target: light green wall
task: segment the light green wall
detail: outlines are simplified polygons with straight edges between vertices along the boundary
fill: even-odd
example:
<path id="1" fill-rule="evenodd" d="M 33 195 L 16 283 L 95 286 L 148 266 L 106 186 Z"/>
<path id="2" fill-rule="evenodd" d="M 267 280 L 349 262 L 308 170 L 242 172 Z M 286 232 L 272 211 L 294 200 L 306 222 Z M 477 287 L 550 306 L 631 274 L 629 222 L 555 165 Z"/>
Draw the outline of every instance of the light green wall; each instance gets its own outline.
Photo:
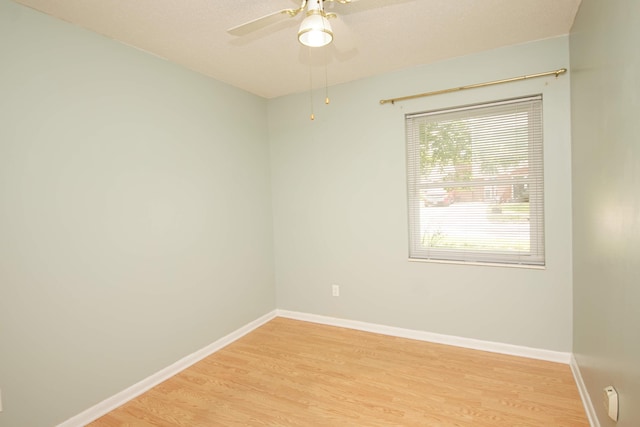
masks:
<path id="1" fill-rule="evenodd" d="M 569 75 L 536 79 L 381 106 L 380 99 L 547 71 L 569 66 L 568 36 L 500 49 L 340 85 L 330 88 L 331 105 L 323 106 L 324 91 L 316 92 L 315 121 L 309 121 L 309 93 L 271 100 L 269 109 L 275 237 L 277 300 L 279 308 L 445 334 L 567 352 L 572 350 L 572 321 L 570 120 Z M 539 93 L 544 97 L 546 248 L 546 270 L 408 262 L 408 255 L 404 114 L 408 113 Z M 331 284 L 341 285 L 341 297 L 331 297 Z"/>
<path id="2" fill-rule="evenodd" d="M 275 299 L 266 100 L 249 94 L 14 3 L 0 0 L 0 379 L 4 408 L 0 415 L 0 427 L 56 425 L 274 309 Z"/>
<path id="3" fill-rule="evenodd" d="M 640 425 L 640 311 L 638 305 L 640 298 L 640 50 L 637 45 L 640 38 L 640 2 L 633 0 L 606 2 L 598 0 L 583 0 L 570 35 L 572 78 L 573 187 L 574 265 L 574 353 L 602 426 L 636 427 Z M 617 425 L 608 418 L 602 404 L 602 389 L 608 385 L 614 385 L 620 395 L 620 415 Z"/>

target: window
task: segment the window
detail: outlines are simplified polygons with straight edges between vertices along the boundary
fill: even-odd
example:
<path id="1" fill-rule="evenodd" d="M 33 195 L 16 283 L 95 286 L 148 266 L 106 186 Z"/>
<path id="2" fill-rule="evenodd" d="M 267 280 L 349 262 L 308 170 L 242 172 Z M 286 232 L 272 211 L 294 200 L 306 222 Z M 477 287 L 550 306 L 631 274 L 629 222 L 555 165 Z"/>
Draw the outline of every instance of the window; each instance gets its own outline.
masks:
<path id="1" fill-rule="evenodd" d="M 543 146 L 542 117 L 542 96 L 536 96 L 429 112 L 406 115 L 410 258 L 422 259 L 511 264 L 544 265 Z"/>

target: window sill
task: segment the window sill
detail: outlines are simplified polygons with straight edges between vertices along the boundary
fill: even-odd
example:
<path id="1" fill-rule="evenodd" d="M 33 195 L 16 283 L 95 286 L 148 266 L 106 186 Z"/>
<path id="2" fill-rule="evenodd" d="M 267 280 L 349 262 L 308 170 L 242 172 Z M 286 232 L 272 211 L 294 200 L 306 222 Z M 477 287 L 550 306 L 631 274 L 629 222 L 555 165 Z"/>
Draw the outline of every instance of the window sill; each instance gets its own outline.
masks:
<path id="1" fill-rule="evenodd" d="M 423 259 L 415 258 L 408 258 L 409 262 L 425 263 L 444 264 L 449 264 L 471 266 L 495 267 L 514 268 L 523 269 L 542 270 L 546 270 L 546 266 L 519 264 L 497 263 L 473 262 L 462 261 L 446 260 Z"/>

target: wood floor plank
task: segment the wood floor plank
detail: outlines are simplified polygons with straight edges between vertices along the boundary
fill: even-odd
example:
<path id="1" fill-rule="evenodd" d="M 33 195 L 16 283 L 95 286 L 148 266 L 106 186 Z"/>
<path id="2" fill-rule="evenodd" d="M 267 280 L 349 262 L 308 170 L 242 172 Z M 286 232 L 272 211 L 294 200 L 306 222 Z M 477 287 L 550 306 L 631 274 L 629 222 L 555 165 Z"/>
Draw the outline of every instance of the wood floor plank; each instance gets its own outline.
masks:
<path id="1" fill-rule="evenodd" d="M 562 364 L 466 349 L 281 318 L 276 318 L 261 327 L 89 425 L 93 427 L 133 426 L 371 426 L 494 427 L 509 426 L 536 427 L 543 426 L 588 427 L 588 422 L 569 367 Z"/>

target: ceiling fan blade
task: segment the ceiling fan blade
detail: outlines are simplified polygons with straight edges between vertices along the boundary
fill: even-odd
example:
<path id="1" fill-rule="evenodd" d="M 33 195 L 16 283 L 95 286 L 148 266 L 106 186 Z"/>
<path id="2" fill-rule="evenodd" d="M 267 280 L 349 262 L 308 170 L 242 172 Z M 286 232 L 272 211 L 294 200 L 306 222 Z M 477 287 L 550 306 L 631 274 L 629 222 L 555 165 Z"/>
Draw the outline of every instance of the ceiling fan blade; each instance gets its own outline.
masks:
<path id="1" fill-rule="evenodd" d="M 228 33 L 235 36 L 242 36 L 272 24 L 281 20 L 284 16 L 293 17 L 297 15 L 303 9 L 285 9 L 271 13 L 261 17 L 231 28 L 227 30 Z"/>
<path id="2" fill-rule="evenodd" d="M 359 1 L 360 0 L 324 0 L 324 2 L 329 3 L 348 4 Z"/>
<path id="3" fill-rule="evenodd" d="M 418 0 L 344 0 L 323 0 L 329 5 L 328 10 L 339 10 L 340 15 L 356 13 L 360 12 L 394 5 L 395 4 L 408 3 Z"/>

